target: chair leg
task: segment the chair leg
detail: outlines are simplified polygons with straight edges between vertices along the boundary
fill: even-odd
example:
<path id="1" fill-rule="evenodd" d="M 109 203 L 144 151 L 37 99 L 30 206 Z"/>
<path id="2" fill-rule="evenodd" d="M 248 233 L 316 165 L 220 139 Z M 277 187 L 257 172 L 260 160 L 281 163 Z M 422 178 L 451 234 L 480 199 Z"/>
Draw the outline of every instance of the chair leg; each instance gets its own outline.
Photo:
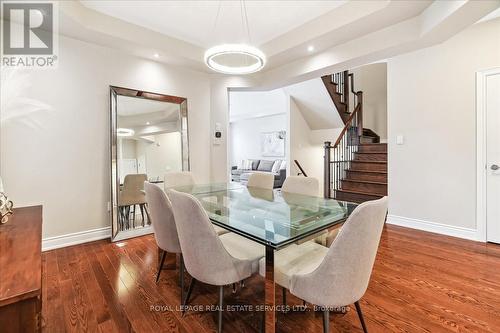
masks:
<path id="1" fill-rule="evenodd" d="M 144 204 L 141 204 L 139 205 L 141 214 L 142 221 L 142 225 L 143 227 L 145 226 L 144 211 Z"/>
<path id="2" fill-rule="evenodd" d="M 287 304 L 287 289 L 283 287 L 282 288 L 282 297 L 283 305 L 286 306 Z"/>
<path id="3" fill-rule="evenodd" d="M 224 286 L 219 286 L 219 302 L 218 321 L 218 333 L 221 333 L 222 331 L 222 324 L 223 302 L 224 290 Z"/>
<path id="4" fill-rule="evenodd" d="M 329 331 L 329 310 L 324 310 L 323 315 L 323 331 L 324 333 L 328 333 Z"/>
<path id="5" fill-rule="evenodd" d="M 144 208 L 146 215 L 147 220 L 147 224 L 151 224 L 151 219 L 149 213 L 148 207 L 146 203 L 144 206 Z"/>
<path id="6" fill-rule="evenodd" d="M 132 228 L 135 228 L 135 218 L 136 210 L 136 206 L 134 203 L 132 213 Z"/>
<path id="7" fill-rule="evenodd" d="M 188 288 L 188 290 L 183 302 L 182 310 L 183 314 L 185 312 L 185 308 L 188 302 L 193 289 L 196 282 L 196 279 L 192 277 L 191 280 L 190 284 Z"/>
<path id="8" fill-rule="evenodd" d="M 158 270 L 156 278 L 156 283 L 158 283 L 159 282 L 160 274 L 162 270 L 163 266 L 166 256 L 167 252 L 163 250 L 162 249 L 162 254 L 160 264 L 158 268 Z"/>
<path id="9" fill-rule="evenodd" d="M 181 304 L 183 300 L 184 290 L 184 263 L 182 253 L 179 256 L 179 277 L 180 281 L 181 297 Z"/>
<path id="10" fill-rule="evenodd" d="M 362 313 L 361 308 L 359 304 L 359 301 L 358 301 L 354 303 L 360 320 L 363 330 L 364 333 L 366 333 L 368 332 L 366 326 Z"/>

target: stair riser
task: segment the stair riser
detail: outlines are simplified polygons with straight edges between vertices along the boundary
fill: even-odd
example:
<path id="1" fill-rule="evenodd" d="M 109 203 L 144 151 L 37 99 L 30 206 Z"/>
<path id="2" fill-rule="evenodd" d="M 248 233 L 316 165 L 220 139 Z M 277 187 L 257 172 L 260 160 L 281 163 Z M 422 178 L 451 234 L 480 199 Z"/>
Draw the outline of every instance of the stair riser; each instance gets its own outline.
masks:
<path id="1" fill-rule="evenodd" d="M 351 193 L 341 192 L 337 192 L 336 194 L 332 192 L 332 196 L 337 200 L 354 202 L 359 203 L 361 203 L 366 201 L 375 200 L 380 198 L 383 196 L 376 196 Z"/>
<path id="2" fill-rule="evenodd" d="M 378 144 L 376 145 L 360 145 L 359 147 L 359 151 L 362 152 L 382 152 L 387 153 L 387 145 L 385 144 Z"/>
<path id="3" fill-rule="evenodd" d="M 351 161 L 351 169 L 358 170 L 378 171 L 387 171 L 387 164 L 383 163 L 377 163 L 363 162 L 363 163 L 355 161 Z"/>
<path id="4" fill-rule="evenodd" d="M 362 139 L 360 140 L 361 144 L 366 143 L 377 143 L 378 139 L 373 137 L 364 136 L 360 138 Z"/>
<path id="5" fill-rule="evenodd" d="M 355 156 L 355 160 L 362 161 L 382 161 L 387 162 L 387 154 L 380 153 L 368 154 L 364 154 L 366 153 L 360 154 L 356 153 Z"/>
<path id="6" fill-rule="evenodd" d="M 349 191 L 349 190 L 365 192 L 372 193 L 376 195 L 380 195 L 382 196 L 387 195 L 387 185 L 383 184 L 382 184 L 360 183 L 347 181 L 343 180 L 345 181 L 342 181 L 342 189 Z"/>
<path id="7" fill-rule="evenodd" d="M 347 175 L 346 178 L 348 179 L 366 181 L 372 181 L 383 182 L 387 183 L 387 174 L 383 173 L 377 174 L 378 173 L 373 173 L 355 172 L 347 171 Z"/>

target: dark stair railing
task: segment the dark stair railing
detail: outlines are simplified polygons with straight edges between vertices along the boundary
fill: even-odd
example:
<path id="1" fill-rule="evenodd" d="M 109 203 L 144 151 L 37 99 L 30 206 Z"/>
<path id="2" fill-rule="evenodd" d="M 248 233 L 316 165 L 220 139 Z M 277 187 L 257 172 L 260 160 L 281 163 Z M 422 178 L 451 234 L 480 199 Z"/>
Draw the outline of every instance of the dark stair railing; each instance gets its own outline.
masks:
<path id="1" fill-rule="evenodd" d="M 351 91 L 354 95 L 354 111 L 350 113 L 345 123 L 345 125 L 338 138 L 333 145 L 328 141 L 324 143 L 324 198 L 337 197 L 337 191 L 341 189 L 341 182 L 346 176 L 346 170 L 350 168 L 350 164 L 359 148 L 363 134 L 362 114 L 363 112 L 363 95 L 362 91 L 354 91 L 354 87 L 353 74 L 345 75 L 344 71 L 341 76 L 350 78 Z M 344 94 L 345 100 L 349 100 L 348 94 Z"/>
<path id="2" fill-rule="evenodd" d="M 308 177 L 306 173 L 298 161 L 299 160 L 294 160 L 294 162 L 297 166 L 300 171 L 297 175 L 298 176 L 303 175 L 304 177 Z"/>

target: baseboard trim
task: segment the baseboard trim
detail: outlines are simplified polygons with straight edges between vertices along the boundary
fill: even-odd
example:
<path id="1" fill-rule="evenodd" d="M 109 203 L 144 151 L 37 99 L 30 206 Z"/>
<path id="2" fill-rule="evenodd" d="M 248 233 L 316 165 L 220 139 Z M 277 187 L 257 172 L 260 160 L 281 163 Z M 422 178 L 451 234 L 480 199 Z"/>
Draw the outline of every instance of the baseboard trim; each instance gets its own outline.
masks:
<path id="1" fill-rule="evenodd" d="M 422 220 L 393 215 L 387 215 L 387 223 L 400 226 L 439 234 L 477 241 L 480 241 L 477 230 L 468 228 L 453 226 Z"/>
<path id="2" fill-rule="evenodd" d="M 104 227 L 101 228 L 84 231 L 63 235 L 45 238 L 42 241 L 42 251 L 46 251 L 78 244 L 109 238 L 111 237 L 111 227 Z"/>

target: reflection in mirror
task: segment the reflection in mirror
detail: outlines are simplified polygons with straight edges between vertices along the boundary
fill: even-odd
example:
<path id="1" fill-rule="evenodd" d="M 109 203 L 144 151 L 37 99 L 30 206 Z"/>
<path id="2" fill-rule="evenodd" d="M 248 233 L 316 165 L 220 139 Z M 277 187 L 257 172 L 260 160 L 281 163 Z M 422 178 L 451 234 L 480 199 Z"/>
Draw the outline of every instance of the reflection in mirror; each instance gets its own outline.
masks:
<path id="1" fill-rule="evenodd" d="M 136 91 L 119 88 L 112 89 L 111 100 L 112 109 L 115 104 L 115 109 L 112 115 L 116 122 L 114 130 L 115 136 L 112 140 L 115 144 L 115 152 L 112 146 L 112 166 L 117 169 L 112 171 L 116 185 L 113 197 L 114 214 L 113 223 L 113 237 L 116 241 L 117 233 L 149 228 L 151 222 L 145 198 L 144 182 L 149 181 L 163 188 L 163 176 L 168 172 L 188 170 L 187 149 L 187 121 L 184 98 L 179 104 L 176 99 L 180 98 L 165 95 L 149 94 L 155 99 L 149 99 L 139 92 L 135 95 L 128 93 Z M 169 98 L 174 99 L 171 103 Z M 117 237 L 120 239 L 128 237 Z"/>

